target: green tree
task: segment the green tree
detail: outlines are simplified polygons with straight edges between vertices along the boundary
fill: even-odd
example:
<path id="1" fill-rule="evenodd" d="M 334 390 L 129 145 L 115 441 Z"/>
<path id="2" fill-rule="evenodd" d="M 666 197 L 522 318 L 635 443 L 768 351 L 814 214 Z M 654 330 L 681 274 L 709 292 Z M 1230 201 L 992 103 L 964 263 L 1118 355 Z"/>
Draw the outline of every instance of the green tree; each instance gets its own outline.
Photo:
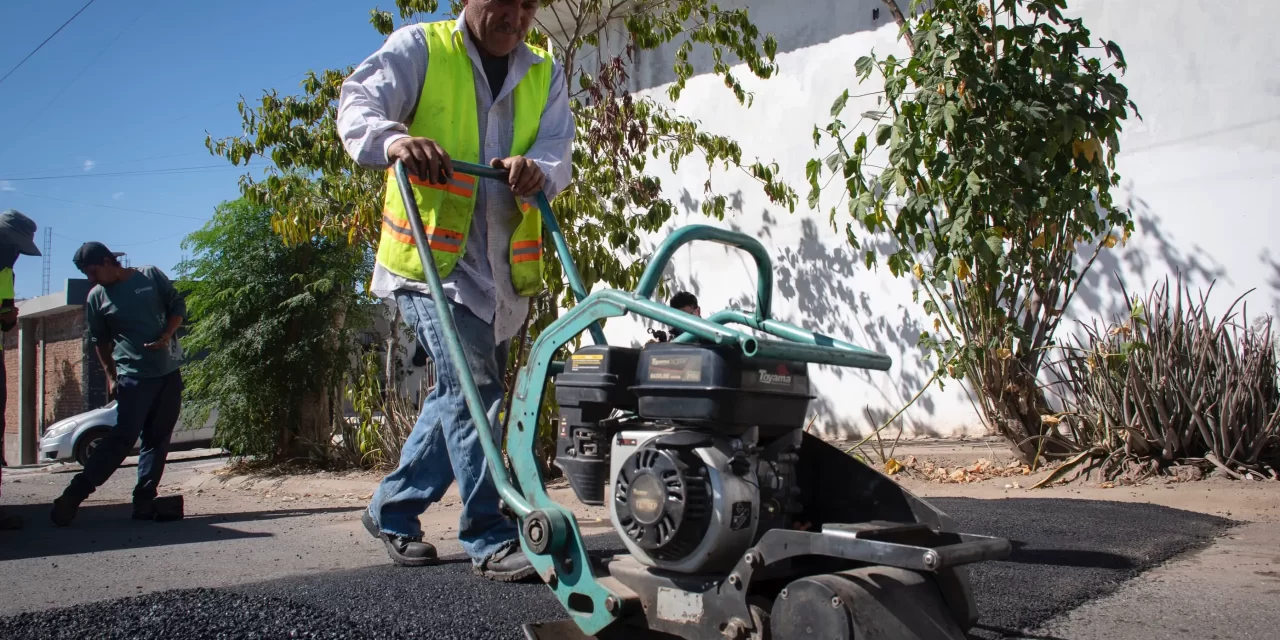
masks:
<path id="1" fill-rule="evenodd" d="M 178 266 L 182 289 L 186 292 L 192 330 L 184 339 L 184 347 L 189 353 L 205 354 L 186 368 L 186 399 L 198 420 L 205 421 L 211 410 L 218 410 L 217 441 L 235 456 L 262 456 L 278 461 L 300 458 L 326 459 L 336 417 L 340 414 L 342 395 L 336 391 L 351 365 L 351 328 L 362 326 L 371 311 L 360 304 L 358 285 L 372 268 L 368 253 L 348 243 L 317 236 L 308 242 L 288 245 L 273 231 L 271 210 L 241 199 L 219 205 L 210 222 L 184 239 L 183 248 L 193 254 Z"/>
<path id="2" fill-rule="evenodd" d="M 917 296 L 934 327 L 920 336 L 920 346 L 937 358 L 939 380 L 948 376 L 967 381 L 988 424 L 1009 439 L 1024 461 L 1068 452 L 1052 426 L 1056 421 L 1037 380 L 1065 310 L 1100 253 L 1127 239 L 1133 228 L 1130 212 L 1116 205 L 1110 191 L 1120 180 L 1114 169 L 1122 121 L 1137 110 L 1114 72 L 1126 69 L 1123 54 L 1114 42 L 1094 38 L 1081 20 L 1064 18 L 1065 0 L 936 0 L 927 8 L 913 1 L 911 18 L 899 21 L 914 53 L 908 60 L 872 55 L 856 60 L 857 79 L 883 78 L 883 109 L 863 113 L 852 126 L 840 119 L 851 94 L 847 90 L 833 103 L 831 123 L 814 131 L 815 146 L 833 140 L 835 150 L 823 160 L 809 161 L 810 207 L 816 207 L 824 184 L 839 178 L 847 215 L 842 224 L 854 249 L 864 251 L 868 268 L 879 263 L 876 249 L 862 246 L 869 236 L 888 242 L 886 262 L 893 276 L 915 275 Z M 839 219 L 838 205 L 830 210 L 833 224 Z"/>

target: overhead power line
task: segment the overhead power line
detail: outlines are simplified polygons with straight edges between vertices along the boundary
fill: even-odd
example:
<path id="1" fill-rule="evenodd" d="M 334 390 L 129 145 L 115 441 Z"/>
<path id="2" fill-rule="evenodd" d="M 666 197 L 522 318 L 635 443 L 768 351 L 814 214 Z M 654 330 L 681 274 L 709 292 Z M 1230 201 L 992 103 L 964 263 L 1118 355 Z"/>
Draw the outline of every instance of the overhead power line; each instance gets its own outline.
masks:
<path id="1" fill-rule="evenodd" d="M 94 167 L 98 168 L 115 165 L 149 161 L 154 160 L 199 155 L 208 157 L 211 154 L 207 151 L 191 152 L 152 156 L 122 160 L 113 160 L 104 162 L 96 161 Z M 48 168 L 37 170 L 22 170 L 16 173 L 11 173 L 10 175 L 19 177 L 32 176 L 36 174 L 47 173 L 53 171 L 58 171 L 67 172 L 71 171 L 82 170 L 82 166 L 60 166 L 62 167 Z"/>
<path id="2" fill-rule="evenodd" d="M 143 8 L 133 20 L 116 34 L 106 47 L 99 51 L 88 64 L 83 67 L 77 75 L 68 82 L 62 83 L 62 88 L 34 113 L 30 119 L 19 129 L 20 133 L 10 144 L 9 148 L 13 148 L 17 142 L 36 129 L 31 126 L 48 111 L 50 107 L 54 105 L 68 89 L 75 85 L 82 76 L 109 50 L 113 47 L 116 43 L 147 11 L 151 7 L 147 6 Z"/>
<path id="3" fill-rule="evenodd" d="M 70 174 L 47 176 L 21 177 L 0 177 L 0 181 L 9 182 L 94 177 L 112 177 L 136 175 L 150 175 L 184 173 L 196 172 L 215 169 L 243 169 L 239 166 L 225 163 L 223 164 L 194 166 L 190 167 L 183 167 L 115 172 L 85 172 Z"/>
<path id="4" fill-rule="evenodd" d="M 12 68 L 2 77 L 0 77 L 0 83 L 2 83 L 54 37 L 92 4 L 96 0 L 89 0 L 82 8 L 73 15 L 39 45 L 22 59 L 19 63 Z"/>
<path id="5" fill-rule="evenodd" d="M 14 193 L 30 197 L 86 206 L 140 213 L 166 217 L 179 218 L 203 221 L 206 218 L 171 213 L 146 210 L 93 203 L 66 199 L 49 196 L 34 194 L 27 192 L 15 190 L 9 192 Z"/>

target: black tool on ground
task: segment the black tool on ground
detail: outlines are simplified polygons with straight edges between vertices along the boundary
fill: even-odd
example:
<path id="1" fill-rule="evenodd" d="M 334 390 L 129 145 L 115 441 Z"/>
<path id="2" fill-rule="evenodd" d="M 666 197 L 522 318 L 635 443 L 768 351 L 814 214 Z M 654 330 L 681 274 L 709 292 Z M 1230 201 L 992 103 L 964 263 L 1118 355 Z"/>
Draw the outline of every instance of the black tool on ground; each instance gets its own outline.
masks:
<path id="1" fill-rule="evenodd" d="M 1012 551 L 1008 540 L 959 533 L 949 517 L 873 468 L 805 430 L 812 394 L 810 367 L 816 364 L 884 371 L 892 364 L 887 356 L 771 318 L 772 259 L 756 238 L 703 225 L 677 229 L 659 246 L 634 292 L 600 290 L 587 294 L 545 195 L 538 194 L 537 205 L 579 304 L 543 329 L 518 375 L 506 420 L 511 471 L 507 469 L 469 370 L 460 365 L 458 373 L 497 488 L 507 509 L 519 520 L 522 549 L 570 616 L 565 620 L 524 626 L 529 640 L 607 639 L 773 640 L 961 640 L 979 617 L 964 565 L 1005 558 Z M 697 239 L 717 242 L 749 252 L 758 266 L 756 306 L 750 313 L 730 308 L 705 319 L 651 300 L 674 251 Z M 554 464 L 564 472 L 580 502 L 609 507 L 610 520 L 628 553 L 602 559 L 588 555 L 575 515 L 548 496 L 534 452 L 547 380 L 551 379 L 560 411 Z M 456 363 L 465 363 L 404 166 L 398 162 L 395 171 L 416 243 Z M 607 345 L 599 320 L 628 314 L 671 327 L 672 339 L 637 348 Z M 563 364 L 551 361 L 556 353 L 585 330 L 596 344 L 576 349 Z M 504 177 L 490 168 L 455 161 L 454 171 L 493 179 Z"/>
<path id="2" fill-rule="evenodd" d="M 184 497 L 179 495 L 157 497 L 147 505 L 135 505 L 134 518 L 144 520 L 153 520 L 157 522 L 166 522 L 184 519 Z"/>

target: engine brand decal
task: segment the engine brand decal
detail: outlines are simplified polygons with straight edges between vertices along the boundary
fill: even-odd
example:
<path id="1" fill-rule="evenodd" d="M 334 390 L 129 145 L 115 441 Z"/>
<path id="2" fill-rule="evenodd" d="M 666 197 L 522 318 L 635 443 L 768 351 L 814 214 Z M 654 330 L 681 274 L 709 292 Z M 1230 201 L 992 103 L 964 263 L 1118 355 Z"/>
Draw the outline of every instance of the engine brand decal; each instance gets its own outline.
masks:
<path id="1" fill-rule="evenodd" d="M 649 359 L 647 381 L 662 381 L 695 382 L 701 380 L 701 357 L 687 356 L 655 356 Z"/>
<path id="2" fill-rule="evenodd" d="M 755 369 L 747 369 L 742 372 L 742 383 L 745 388 L 770 389 L 776 389 L 794 391 L 802 390 L 805 386 L 806 377 L 803 371 L 793 371 L 784 364 L 780 363 L 772 366 L 761 366 Z"/>
<path id="3" fill-rule="evenodd" d="M 751 503 L 747 501 L 741 501 L 733 503 L 732 508 L 730 524 L 730 529 L 735 531 L 747 528 L 751 521 Z"/>

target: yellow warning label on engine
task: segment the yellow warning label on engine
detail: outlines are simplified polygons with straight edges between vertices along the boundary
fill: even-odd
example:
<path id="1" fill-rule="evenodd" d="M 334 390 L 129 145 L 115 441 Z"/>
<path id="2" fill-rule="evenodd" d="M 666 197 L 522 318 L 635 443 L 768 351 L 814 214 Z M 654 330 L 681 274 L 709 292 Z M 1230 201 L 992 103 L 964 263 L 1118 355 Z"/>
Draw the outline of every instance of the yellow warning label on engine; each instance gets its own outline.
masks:
<path id="1" fill-rule="evenodd" d="M 569 367 L 570 371 L 593 371 L 601 369 L 604 357 L 604 354 L 575 354 L 570 356 L 570 360 Z"/>

